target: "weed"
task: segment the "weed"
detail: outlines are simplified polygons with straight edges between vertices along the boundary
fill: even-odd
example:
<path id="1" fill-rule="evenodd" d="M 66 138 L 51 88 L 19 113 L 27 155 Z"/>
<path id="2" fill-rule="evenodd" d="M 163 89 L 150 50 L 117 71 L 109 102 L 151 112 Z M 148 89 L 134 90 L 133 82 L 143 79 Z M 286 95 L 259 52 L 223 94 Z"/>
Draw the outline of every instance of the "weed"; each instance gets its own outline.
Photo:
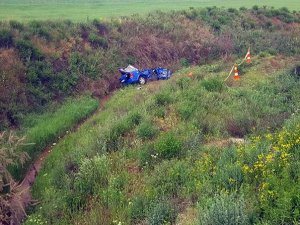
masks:
<path id="1" fill-rule="evenodd" d="M 249 224 L 249 216 L 246 211 L 246 204 L 244 198 L 235 194 L 228 194 L 222 192 L 222 193 L 218 194 L 211 198 L 201 207 L 201 203 L 199 209 L 199 218 L 198 225 L 206 224 L 225 225 L 244 225 Z"/>
<path id="2" fill-rule="evenodd" d="M 143 140 L 150 139 L 154 138 L 158 133 L 160 131 L 149 122 L 147 121 L 143 123 L 138 127 L 137 132 L 138 137 L 142 138 Z"/>
<path id="3" fill-rule="evenodd" d="M 160 201 L 153 203 L 152 204 L 151 208 L 148 210 L 147 215 L 147 220 L 149 224 L 150 225 L 157 225 L 172 224 L 175 222 L 176 216 L 176 211 L 172 208 L 170 204 L 163 200 L 161 201 Z"/>
<path id="4" fill-rule="evenodd" d="M 0 30 L 0 48 L 8 48 L 12 46 L 13 44 L 13 38 L 11 32 L 7 30 Z"/>
<path id="5" fill-rule="evenodd" d="M 214 91 L 218 91 L 220 92 L 223 88 L 223 82 L 219 80 L 215 79 L 211 79 L 209 80 L 205 80 L 201 83 L 206 90 L 211 92 Z"/>
<path id="6" fill-rule="evenodd" d="M 167 133 L 162 135 L 157 141 L 154 146 L 154 148 L 159 157 L 163 159 L 169 159 L 178 157 L 183 154 L 182 153 L 181 151 L 182 149 L 182 144 L 180 140 L 176 137 L 175 133 L 171 132 L 169 132 Z"/>
<path id="7" fill-rule="evenodd" d="M 16 49 L 19 51 L 20 57 L 23 61 L 27 61 L 28 62 L 32 60 L 38 60 L 42 58 L 43 57 L 40 51 L 36 48 L 33 45 L 30 41 L 26 40 L 17 40 L 15 44 L 16 45 Z"/>
<path id="8" fill-rule="evenodd" d="M 172 100 L 171 94 L 167 92 L 162 92 L 158 94 L 155 97 L 155 101 L 158 106 L 165 106 L 171 102 Z"/>
<path id="9" fill-rule="evenodd" d="M 104 49 L 108 48 L 108 41 L 103 37 L 98 36 L 97 34 L 91 33 L 90 35 L 89 33 L 88 39 L 93 46 L 99 48 L 104 48 Z"/>

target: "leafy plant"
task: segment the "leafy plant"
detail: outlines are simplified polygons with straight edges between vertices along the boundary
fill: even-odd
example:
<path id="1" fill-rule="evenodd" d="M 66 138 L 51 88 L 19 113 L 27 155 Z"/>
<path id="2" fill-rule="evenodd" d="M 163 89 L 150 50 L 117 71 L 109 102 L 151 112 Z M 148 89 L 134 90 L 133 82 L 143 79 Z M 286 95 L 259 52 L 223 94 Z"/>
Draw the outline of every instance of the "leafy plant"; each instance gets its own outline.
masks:
<path id="1" fill-rule="evenodd" d="M 197 224 L 202 225 L 212 224 L 217 225 L 245 225 L 249 224 L 249 216 L 246 210 L 246 204 L 244 198 L 234 193 L 228 194 L 222 192 L 207 200 L 207 202 L 202 206 L 200 202 L 199 213 L 199 218 Z"/>
<path id="2" fill-rule="evenodd" d="M 88 38 L 91 44 L 95 47 L 100 48 L 104 48 L 104 49 L 108 48 L 108 41 L 103 37 L 96 35 L 98 34 L 91 33 Z"/>
<path id="3" fill-rule="evenodd" d="M 27 61 L 28 62 L 32 60 L 38 60 L 43 58 L 43 57 L 40 51 L 36 48 L 35 48 L 31 42 L 31 41 L 20 39 L 21 40 L 17 40 L 15 44 L 17 50 L 19 51 L 20 57 L 23 61 Z"/>
<path id="4" fill-rule="evenodd" d="M 13 44 L 13 38 L 11 32 L 7 30 L 0 30 L 0 48 L 8 48 L 12 46 Z"/>
<path id="5" fill-rule="evenodd" d="M 150 208 L 147 213 L 147 220 L 149 225 L 161 225 L 172 224 L 175 222 L 176 216 L 176 212 L 174 208 L 172 208 L 170 204 L 164 200 L 160 200 L 162 201 L 154 202 Z"/>
<path id="6" fill-rule="evenodd" d="M 143 123 L 138 127 L 137 132 L 138 137 L 139 137 L 145 140 L 147 139 L 151 139 L 155 137 L 158 134 L 159 130 L 148 121 L 147 121 Z"/>
<path id="7" fill-rule="evenodd" d="M 223 82 L 219 80 L 215 79 L 208 79 L 210 80 L 205 80 L 201 83 L 206 90 L 211 92 L 214 91 L 218 91 L 220 92 L 223 88 Z"/>
<path id="8" fill-rule="evenodd" d="M 181 142 L 172 131 L 161 136 L 157 141 L 154 146 L 156 152 L 159 156 L 160 158 L 165 159 L 169 159 L 178 157 L 182 154 L 181 149 L 182 151 L 182 144 Z"/>
<path id="9" fill-rule="evenodd" d="M 109 168 L 108 161 L 106 157 L 107 156 L 96 156 L 91 159 L 85 158 L 87 159 L 83 159 L 79 168 L 79 172 L 77 173 L 75 178 L 74 185 L 75 190 L 82 194 L 82 195 L 87 196 L 94 193 L 94 192 L 100 188 L 103 188 L 108 186 L 108 180 Z"/>

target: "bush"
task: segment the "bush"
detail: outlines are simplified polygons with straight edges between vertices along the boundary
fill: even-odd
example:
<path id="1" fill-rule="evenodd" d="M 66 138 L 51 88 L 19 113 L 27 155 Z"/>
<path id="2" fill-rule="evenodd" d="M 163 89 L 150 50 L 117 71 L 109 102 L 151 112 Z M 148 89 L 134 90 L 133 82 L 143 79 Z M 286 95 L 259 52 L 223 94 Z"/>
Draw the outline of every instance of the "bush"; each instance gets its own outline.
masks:
<path id="1" fill-rule="evenodd" d="M 155 144 L 154 147 L 156 152 L 160 158 L 167 159 L 175 158 L 181 156 L 182 144 L 181 142 L 172 131 L 161 136 Z"/>
<path id="2" fill-rule="evenodd" d="M 188 59 L 184 58 L 181 58 L 180 61 L 180 65 L 183 67 L 189 67 L 190 63 L 189 63 Z"/>
<path id="3" fill-rule="evenodd" d="M 177 107 L 177 110 L 179 114 L 182 119 L 187 120 L 191 117 L 197 108 L 198 107 L 197 102 L 193 101 L 183 101 L 179 103 Z"/>
<path id="4" fill-rule="evenodd" d="M 106 136 L 106 142 L 105 144 L 106 150 L 110 151 L 114 151 L 119 150 L 119 149 L 122 144 L 122 142 L 121 137 L 131 130 L 140 120 L 140 114 L 135 112 L 134 113 L 127 115 L 129 116 L 119 121 L 115 124 L 112 126 L 110 130 Z M 138 118 L 133 119 L 135 114 Z"/>
<path id="5" fill-rule="evenodd" d="M 108 178 L 109 170 L 108 159 L 104 156 L 96 156 L 91 159 L 86 158 L 82 160 L 79 170 L 79 171 L 75 178 L 74 185 L 75 191 L 77 191 L 83 195 L 87 196 L 94 193 L 94 192 L 100 188 L 102 188 L 107 187 L 108 183 Z"/>
<path id="6" fill-rule="evenodd" d="M 132 199 L 132 203 L 130 209 L 130 217 L 133 223 L 133 224 L 137 224 L 139 221 L 143 220 L 146 216 L 146 209 L 148 202 L 148 201 L 145 197 L 141 195 L 137 195 Z"/>
<path id="7" fill-rule="evenodd" d="M 159 130 L 158 128 L 157 128 L 148 121 L 147 121 L 143 123 L 138 127 L 137 132 L 138 137 L 143 139 L 143 140 L 155 138 L 154 137 L 158 134 Z"/>
<path id="8" fill-rule="evenodd" d="M 176 84 L 183 90 L 188 88 L 190 84 L 190 79 L 187 77 L 182 77 L 176 81 Z"/>
<path id="9" fill-rule="evenodd" d="M 18 21 L 12 20 L 10 22 L 9 20 L 10 27 L 14 29 L 19 29 L 17 30 L 22 31 L 24 29 L 24 25 Z"/>
<path id="10" fill-rule="evenodd" d="M 155 95 L 155 101 L 158 106 L 165 106 L 170 103 L 171 103 L 172 99 L 170 93 L 166 92 L 160 92 L 159 94 Z"/>
<path id="11" fill-rule="evenodd" d="M 91 33 L 90 35 L 89 33 L 88 39 L 89 41 L 94 47 L 99 48 L 104 48 L 104 49 L 108 48 L 108 41 L 103 37 L 96 35 L 98 34 Z"/>
<path id="12" fill-rule="evenodd" d="M 201 83 L 204 88 L 208 91 L 212 92 L 214 91 L 218 92 L 222 90 L 224 85 L 223 86 L 223 82 L 219 80 L 215 79 L 208 79 L 210 80 L 205 80 Z"/>
<path id="13" fill-rule="evenodd" d="M 31 42 L 32 41 L 26 40 L 22 40 L 22 39 L 16 41 L 16 48 L 19 52 L 20 57 L 23 61 L 27 61 L 28 62 L 32 60 L 39 60 L 43 57 L 40 51 L 36 48 L 35 48 Z"/>
<path id="14" fill-rule="evenodd" d="M 256 124 L 256 122 L 253 118 L 243 117 L 243 116 L 240 118 L 236 118 L 229 120 L 227 120 L 226 125 L 226 129 L 228 133 L 232 136 L 241 138 L 248 134 L 252 131 Z"/>
<path id="15" fill-rule="evenodd" d="M 165 201 L 162 201 L 154 203 L 153 204 L 150 208 L 147 213 L 147 220 L 149 225 L 159 225 L 174 224 L 174 223 L 176 219 L 176 214 L 177 214 L 175 210 L 170 204 Z"/>
<path id="16" fill-rule="evenodd" d="M 29 94 L 30 94 L 31 100 L 34 104 L 35 105 L 44 105 L 51 100 L 53 92 L 49 90 L 53 89 L 52 84 L 54 83 L 54 79 L 53 75 L 54 75 L 51 65 L 49 63 L 42 61 L 34 61 L 29 64 L 26 78 L 27 82 L 27 86 Z"/>
<path id="17" fill-rule="evenodd" d="M 128 115 L 128 119 L 129 123 L 135 125 L 139 125 L 142 119 L 142 116 L 140 112 L 139 111 L 135 111 L 133 112 Z"/>
<path id="18" fill-rule="evenodd" d="M 245 225 L 249 224 L 249 216 L 246 211 L 246 205 L 243 196 L 237 196 L 237 194 L 231 194 L 221 193 L 216 195 L 208 200 L 204 205 L 199 207 L 199 214 L 198 225 L 209 225 L 207 224 L 216 225 Z"/>
<path id="19" fill-rule="evenodd" d="M 175 159 L 168 161 L 164 161 L 161 163 L 156 165 L 152 173 L 152 177 L 149 178 L 149 186 L 153 188 L 153 192 L 155 196 L 173 197 L 177 197 L 185 195 L 187 190 L 189 189 L 188 185 L 191 179 L 191 168 L 189 164 L 185 161 L 181 161 Z"/>
<path id="20" fill-rule="evenodd" d="M 12 46 L 13 44 L 13 38 L 11 32 L 7 30 L 1 30 L 0 33 L 0 48 L 8 48 Z"/>

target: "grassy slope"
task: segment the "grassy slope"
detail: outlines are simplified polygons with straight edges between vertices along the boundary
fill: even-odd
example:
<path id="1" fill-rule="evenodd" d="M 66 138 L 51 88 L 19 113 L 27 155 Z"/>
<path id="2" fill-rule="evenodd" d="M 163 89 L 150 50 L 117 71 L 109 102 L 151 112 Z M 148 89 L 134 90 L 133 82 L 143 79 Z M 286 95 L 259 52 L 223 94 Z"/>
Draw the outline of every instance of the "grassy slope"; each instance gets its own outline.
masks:
<path id="1" fill-rule="evenodd" d="M 27 152 L 31 159 L 25 164 L 25 170 L 29 164 L 36 159 L 39 154 L 44 150 L 44 148 L 50 145 L 57 140 L 67 132 L 75 126 L 82 120 L 86 118 L 93 112 L 96 110 L 99 104 L 97 100 L 92 98 L 88 96 L 83 96 L 79 98 L 69 99 L 56 109 L 52 110 L 49 112 L 39 115 L 35 114 L 29 115 L 25 117 L 22 125 L 22 129 L 19 134 L 26 137 L 26 142 L 31 144 L 22 147 L 22 151 Z M 19 179 L 22 177 L 24 171 L 24 167 L 22 167 L 13 172 L 14 176 Z"/>
<path id="2" fill-rule="evenodd" d="M 223 86 L 222 82 L 230 65 L 226 63 L 185 69 L 177 73 L 170 81 L 150 83 L 141 90 L 131 87 L 118 91 L 107 104 L 104 110 L 95 116 L 75 133 L 68 136 L 57 145 L 47 160 L 44 169 L 38 177 L 33 190 L 34 197 L 42 201 L 41 207 L 28 219 L 27 224 L 36 219 L 55 224 L 108 224 L 121 222 L 126 224 L 133 223 L 145 218 L 153 222 L 154 214 L 144 213 L 151 211 L 157 199 L 169 199 L 178 211 L 182 211 L 187 205 L 183 202 L 193 202 L 192 198 L 200 199 L 214 192 L 212 188 L 224 188 L 223 176 L 216 187 L 217 174 L 211 178 L 198 175 L 206 168 L 195 171 L 199 165 L 207 165 L 202 161 L 209 152 L 214 152 L 211 157 L 217 157 L 220 152 L 213 146 L 220 140 L 224 140 L 233 135 L 250 135 L 276 129 L 299 107 L 299 83 L 287 74 L 282 75 L 281 69 L 289 65 L 291 61 L 279 58 L 256 59 L 254 65 L 243 68 L 244 74 L 239 82 L 228 81 L 227 86 Z M 77 208 L 87 204 L 87 210 L 77 212 Z M 186 77 L 189 71 L 193 71 L 193 80 Z M 171 143 L 172 147 L 169 152 L 164 150 Z M 214 143 L 208 145 L 208 153 L 203 146 L 208 143 Z M 98 176 L 96 171 L 100 168 L 102 172 Z M 180 152 L 171 152 L 178 147 Z M 107 175 L 101 178 L 102 173 Z"/>
<path id="3" fill-rule="evenodd" d="M 45 20 L 49 19 L 52 20 L 69 19 L 77 21 L 85 21 L 86 19 L 103 18 L 115 16 L 123 16 L 137 13 L 144 14 L 154 10 L 163 10 L 165 11 L 181 9 L 186 9 L 190 7 L 196 7 L 219 6 L 238 8 L 242 6 L 251 7 L 254 5 L 265 6 L 263 5 L 272 6 L 276 8 L 287 7 L 291 10 L 300 10 L 300 3 L 296 0 L 288 0 L 284 2 L 279 0 L 243 1 L 230 0 L 226 1 L 218 0 L 212 0 L 178 1 L 180 0 L 172 1 L 162 0 L 146 1 L 128 0 L 124 1 L 118 0 L 114 1 L 102 0 L 93 1 L 75 0 L 54 1 L 56 0 L 46 1 L 41 0 L 35 1 L 23 1 L 19 0 L 11 1 L 5 0 L 0 2 L 0 20 Z"/>

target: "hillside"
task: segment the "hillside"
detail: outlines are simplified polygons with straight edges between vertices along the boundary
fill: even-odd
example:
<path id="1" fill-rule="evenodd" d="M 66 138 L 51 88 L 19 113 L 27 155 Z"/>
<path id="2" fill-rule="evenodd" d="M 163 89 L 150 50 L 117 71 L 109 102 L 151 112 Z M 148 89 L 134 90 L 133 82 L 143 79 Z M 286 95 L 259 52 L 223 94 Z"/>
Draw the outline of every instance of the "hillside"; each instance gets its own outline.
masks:
<path id="1" fill-rule="evenodd" d="M 235 81 L 231 78 L 225 83 L 223 82 L 231 62 L 222 61 L 214 64 L 180 70 L 168 81 L 152 82 L 140 89 L 130 87 L 117 91 L 106 104 L 104 109 L 95 115 L 76 132 L 67 136 L 54 147 L 37 179 L 32 192 L 34 197 L 41 202 L 25 224 L 45 223 L 50 224 L 154 224 L 190 224 L 232 224 L 225 221 L 233 220 L 235 224 L 288 224 L 300 219 L 297 210 L 299 206 L 299 179 L 297 173 L 299 169 L 298 154 L 299 149 L 300 99 L 300 80 L 289 70 L 299 58 L 275 57 L 255 57 L 252 64 L 244 67 L 240 81 Z M 193 74 L 192 78 L 187 76 L 191 71 Z M 243 141 L 235 138 L 245 138 Z"/>
<path id="2" fill-rule="evenodd" d="M 149 225 L 176 224 L 180 225 L 203 224 L 253 224 L 258 225 L 281 224 L 292 224 L 300 220 L 299 168 L 300 132 L 300 79 L 294 70 L 300 66 L 300 14 L 284 8 L 278 9 L 254 6 L 250 9 L 224 9 L 213 7 L 202 9 L 191 9 L 169 13 L 154 12 L 146 16 L 136 16 L 107 20 L 95 20 L 82 23 L 67 21 L 32 21 L 25 23 L 14 21 L 0 22 L 0 131 L 0 178 L 0 222 L 4 224 L 19 224 L 25 215 L 22 206 L 27 206 L 27 217 L 22 221 L 25 225 L 48 224 L 101 224 L 106 225 L 145 224 Z M 117 70 L 131 63 L 138 68 L 167 67 L 174 71 L 172 79 L 164 81 L 152 81 L 141 87 L 134 86 L 120 87 Z M 252 63 L 239 65 L 240 80 L 234 80 L 232 76 L 226 79 L 233 64 L 241 61 L 250 46 Z M 31 202 L 30 191 L 35 201 Z"/>
<path id="3" fill-rule="evenodd" d="M 144 17 L 137 16 L 109 21 L 94 20 L 88 23 L 74 23 L 70 21 L 59 22 L 47 21 L 32 21 L 25 24 L 15 21 L 0 22 L 0 74 L 2 78 L 0 82 L 0 129 L 20 126 L 25 115 L 29 113 L 45 110 L 54 102 L 60 102 L 66 97 L 89 92 L 98 97 L 106 95 L 119 86 L 117 68 L 125 66 L 129 63 L 141 68 L 148 68 L 160 66 L 168 67 L 174 70 L 183 66 L 208 63 L 214 60 L 233 55 L 244 55 L 247 48 L 251 46 L 253 52 L 257 54 L 261 52 L 273 54 L 295 55 L 299 53 L 300 14 L 296 12 L 290 12 L 287 8 L 273 9 L 254 7 L 250 10 L 242 9 L 221 9 L 217 8 L 193 9 L 171 13 L 156 12 Z"/>

